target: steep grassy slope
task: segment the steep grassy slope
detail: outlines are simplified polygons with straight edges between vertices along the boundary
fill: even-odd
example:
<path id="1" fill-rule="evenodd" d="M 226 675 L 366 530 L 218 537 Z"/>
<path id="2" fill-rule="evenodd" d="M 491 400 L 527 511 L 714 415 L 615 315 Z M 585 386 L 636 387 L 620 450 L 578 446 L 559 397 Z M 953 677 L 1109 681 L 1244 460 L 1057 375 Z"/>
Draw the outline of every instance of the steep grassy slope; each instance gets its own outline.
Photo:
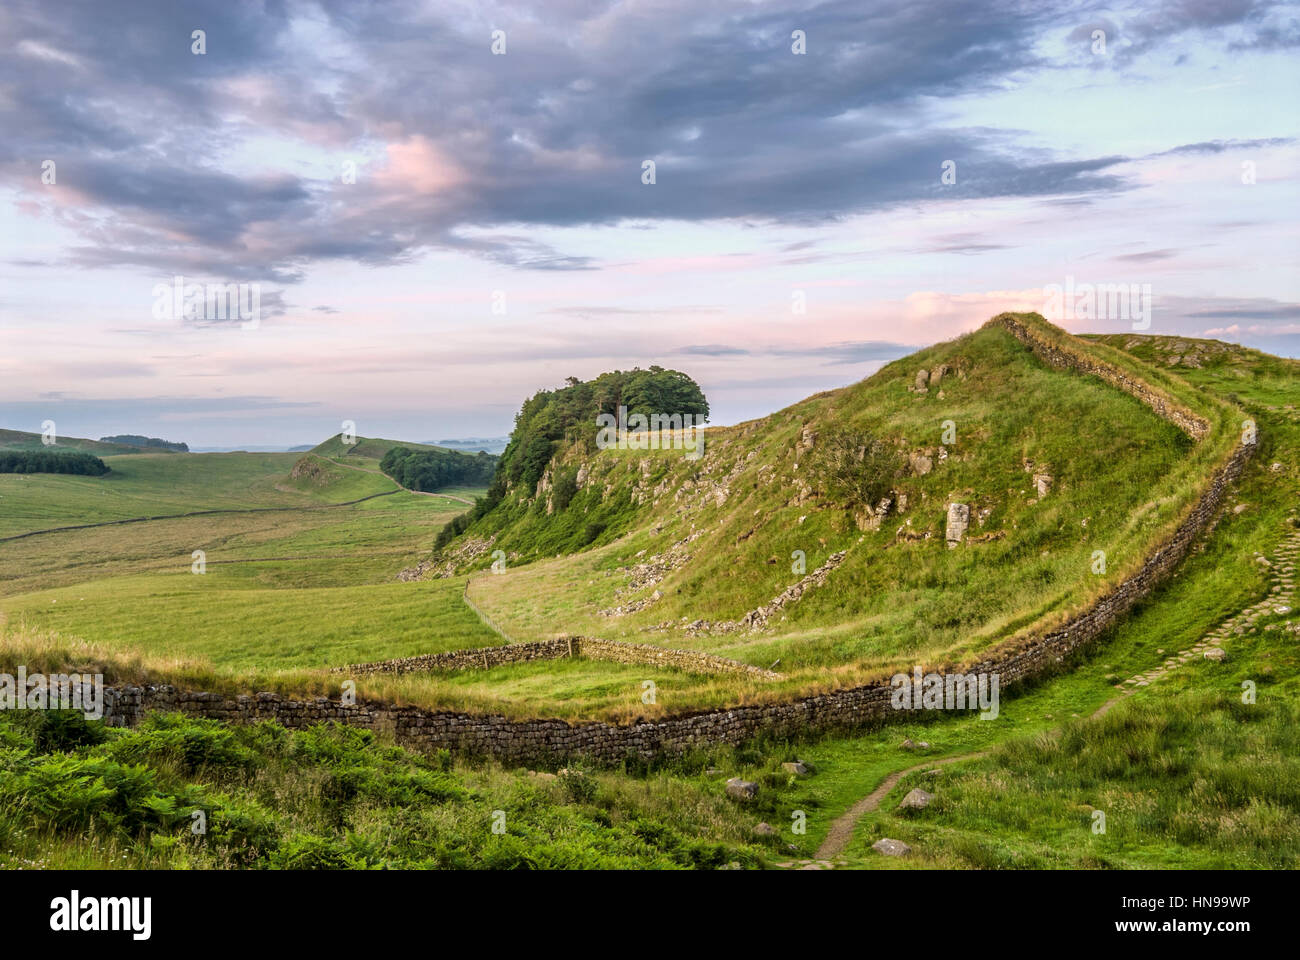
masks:
<path id="1" fill-rule="evenodd" d="M 679 451 L 563 453 L 548 473 L 575 468 L 581 487 L 562 512 L 551 505 L 545 476 L 536 493 L 515 490 L 508 524 L 473 528 L 446 555 L 475 556 L 464 566 L 484 566 L 493 548 L 507 551 L 507 573 L 475 579 L 475 600 L 517 640 L 569 631 L 709 650 L 765 667 L 775 661 L 803 686 L 836 686 L 923 663 L 961 662 L 1029 628 L 1060 620 L 1132 572 L 1180 519 L 1239 436 L 1241 414 L 1183 381 L 1103 345 L 1087 345 L 1036 319 L 1040 332 L 1148 381 L 1213 427 L 1199 444 L 1136 399 L 1097 378 L 1049 367 L 998 324 L 894 362 L 865 382 L 817 396 L 759 421 L 708 431 L 704 458 L 690 462 Z M 883 517 L 828 494 L 819 471 L 818 439 L 837 430 L 868 431 L 892 444 L 904 469 L 891 485 L 890 508 Z M 825 579 L 751 629 L 735 624 L 801 580 L 791 555 L 803 551 L 808 574 L 844 550 L 844 559 Z M 552 529 L 604 524 L 596 544 L 626 529 L 617 543 L 541 562 Z M 945 545 L 945 517 L 952 501 L 970 505 L 970 529 L 955 550 Z M 949 369 L 939 382 L 922 392 L 911 391 L 918 370 Z M 1052 477 L 1045 496 L 1035 486 L 1038 474 Z M 1098 550 L 1105 552 L 1105 573 L 1098 573 Z"/>

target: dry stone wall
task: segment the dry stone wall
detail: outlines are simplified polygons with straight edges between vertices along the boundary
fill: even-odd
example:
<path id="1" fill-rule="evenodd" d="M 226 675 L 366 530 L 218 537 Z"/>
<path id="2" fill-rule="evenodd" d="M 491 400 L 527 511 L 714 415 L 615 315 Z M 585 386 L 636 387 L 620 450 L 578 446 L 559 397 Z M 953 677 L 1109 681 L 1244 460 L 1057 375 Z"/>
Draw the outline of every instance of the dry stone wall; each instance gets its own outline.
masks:
<path id="1" fill-rule="evenodd" d="M 474 715 L 376 703 L 348 706 L 327 699 L 293 700 L 265 693 L 231 699 L 214 694 L 179 691 L 169 686 L 130 686 L 105 689 L 105 717 L 113 724 L 133 724 L 149 710 L 176 710 L 229 721 L 273 720 L 294 729 L 330 719 L 392 733 L 399 742 L 418 748 L 492 755 L 508 762 L 548 762 L 579 756 L 610 763 L 629 757 L 648 758 L 715 744 L 736 744 L 760 736 L 794 739 L 804 734 L 853 729 L 883 723 L 912 711 L 892 709 L 890 683 L 885 681 L 778 703 L 761 703 L 620 725 L 600 722 L 571 723 L 555 719 L 513 720 L 499 715 Z M 1053 669 L 1094 640 L 1170 575 L 1222 507 L 1226 493 L 1254 451 L 1254 444 L 1241 444 L 1216 471 L 1204 494 L 1169 539 L 1150 555 L 1139 570 L 1090 607 L 1061 626 L 962 669 L 960 673 L 997 673 L 1001 690 Z M 1112 368 L 1099 369 L 1090 360 L 1039 341 L 1030 329 L 1011 318 L 999 319 L 1047 361 L 1096 373 L 1111 382 Z M 1165 417 L 1204 437 L 1210 425 L 1173 406 L 1168 398 L 1136 382 L 1125 388 Z M 510 655 L 537 658 L 554 653 L 565 641 L 511 646 L 529 648 Z M 489 655 L 507 648 L 496 647 L 439 657 Z M 582 638 L 579 644 L 608 644 L 623 650 L 634 645 Z M 675 652 L 651 647 L 666 656 Z"/>
<path id="2" fill-rule="evenodd" d="M 1084 352 L 1053 343 L 1037 335 L 1033 328 L 1011 314 L 1003 314 L 991 321 L 1004 327 L 1038 357 L 1053 366 L 1093 375 L 1135 397 L 1165 419 L 1173 423 L 1195 440 L 1201 440 L 1210 433 L 1210 423 L 1189 410 L 1161 391 L 1117 367 L 1093 357 Z"/>
<path id="3" fill-rule="evenodd" d="M 620 663 L 667 667 L 702 674 L 744 674 L 763 679 L 781 679 L 781 674 L 738 661 L 700 652 L 673 649 L 652 645 L 576 636 L 543 641 L 527 642 L 394 659 L 335 668 L 333 672 L 355 675 L 390 672 L 399 673 L 441 670 L 485 669 L 501 665 L 577 657 Z"/>

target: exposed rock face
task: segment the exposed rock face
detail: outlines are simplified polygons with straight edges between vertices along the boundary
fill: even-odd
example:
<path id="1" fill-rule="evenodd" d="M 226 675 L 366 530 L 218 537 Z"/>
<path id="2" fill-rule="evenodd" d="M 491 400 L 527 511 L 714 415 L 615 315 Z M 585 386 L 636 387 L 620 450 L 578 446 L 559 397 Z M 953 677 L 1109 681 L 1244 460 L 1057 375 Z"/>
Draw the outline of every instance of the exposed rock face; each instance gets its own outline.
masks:
<path id="1" fill-rule="evenodd" d="M 641 591 L 648 587 L 659 585 L 670 573 L 682 567 L 692 559 L 692 555 L 687 549 L 688 545 L 703 536 L 707 531 L 701 528 L 673 544 L 662 554 L 654 555 L 627 569 L 629 580 L 627 585 L 614 591 L 616 597 Z M 649 606 L 661 599 L 663 592 L 656 590 L 649 596 L 599 611 L 604 617 L 619 617 L 636 612 Z"/>
<path id="2" fill-rule="evenodd" d="M 961 503 L 953 503 L 948 506 L 945 536 L 948 547 L 952 548 L 962 541 L 969 523 L 969 506 Z"/>
<path id="3" fill-rule="evenodd" d="M 786 762 L 782 764 L 783 771 L 799 776 L 805 775 L 809 772 L 807 767 L 800 761 Z"/>
<path id="4" fill-rule="evenodd" d="M 453 576 L 458 569 L 490 551 L 496 538 L 494 534 L 491 538 L 467 538 L 446 554 L 441 562 L 424 561 L 414 568 L 408 568 L 399 573 L 397 580 L 426 579 L 426 573 L 431 573 L 434 578 Z"/>
<path id="5" fill-rule="evenodd" d="M 917 452 L 910 455 L 909 460 L 909 465 L 913 474 L 917 476 L 925 476 L 933 469 L 933 462 L 931 458 L 924 453 Z"/>
<path id="6" fill-rule="evenodd" d="M 296 461 L 289 475 L 290 479 L 306 479 L 316 486 L 324 486 L 330 481 L 329 473 L 326 468 L 325 462 L 315 455 L 308 454 Z"/>
<path id="7" fill-rule="evenodd" d="M 929 377 L 929 385 L 932 387 L 938 387 L 943 376 L 949 372 L 949 368 L 946 364 L 941 364 L 931 371 Z"/>
<path id="8" fill-rule="evenodd" d="M 431 559 L 426 559 L 415 565 L 417 566 L 405 568 L 398 573 L 396 579 L 400 582 L 412 582 L 422 580 L 438 565 Z"/>
<path id="9" fill-rule="evenodd" d="M 808 451 L 814 448 L 818 434 L 810 428 L 803 428 L 800 440 L 796 447 L 796 453 L 802 453 Z"/>
<path id="10" fill-rule="evenodd" d="M 1053 477 L 1047 474 L 1040 473 L 1033 476 L 1033 480 L 1039 500 L 1045 497 L 1050 491 L 1053 481 Z"/>
<path id="11" fill-rule="evenodd" d="M 901 841 L 889 838 L 882 838 L 872 845 L 872 849 L 886 856 L 899 857 L 905 856 L 911 853 L 911 847 Z"/>
<path id="12" fill-rule="evenodd" d="M 860 531 L 872 531 L 880 529 L 882 521 L 888 514 L 893 502 L 890 498 L 883 498 L 873 510 L 870 506 L 865 506 L 854 514 L 855 523 Z"/>
<path id="13" fill-rule="evenodd" d="M 922 368 L 916 374 L 913 386 L 908 389 L 912 392 L 923 393 L 928 393 L 929 372 Z"/>

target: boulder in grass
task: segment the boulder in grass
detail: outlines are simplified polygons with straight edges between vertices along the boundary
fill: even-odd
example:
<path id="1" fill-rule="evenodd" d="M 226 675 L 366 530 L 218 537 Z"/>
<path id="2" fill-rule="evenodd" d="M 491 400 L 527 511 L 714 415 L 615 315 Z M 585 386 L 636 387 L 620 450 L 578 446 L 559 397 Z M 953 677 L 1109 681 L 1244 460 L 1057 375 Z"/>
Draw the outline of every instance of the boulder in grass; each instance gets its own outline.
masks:
<path id="1" fill-rule="evenodd" d="M 758 791 L 758 784 L 738 778 L 731 778 L 726 783 L 726 792 L 729 797 L 739 800 L 749 800 L 754 798 Z"/>
<path id="2" fill-rule="evenodd" d="M 908 856 L 911 852 L 911 848 L 906 844 L 901 841 L 889 838 L 883 838 L 872 844 L 872 849 L 886 856 L 899 857 Z"/>
<path id="3" fill-rule="evenodd" d="M 775 836 L 777 832 L 776 829 L 766 822 L 760 822 L 754 829 L 754 833 L 757 835 L 766 837 Z"/>
<path id="4" fill-rule="evenodd" d="M 927 807 L 932 799 L 932 794 L 918 788 L 916 788 L 908 792 L 899 805 L 899 809 L 923 809 Z"/>
<path id="5" fill-rule="evenodd" d="M 806 765 L 799 761 L 787 762 L 782 763 L 782 768 L 785 772 L 799 776 L 806 775 L 809 771 Z"/>

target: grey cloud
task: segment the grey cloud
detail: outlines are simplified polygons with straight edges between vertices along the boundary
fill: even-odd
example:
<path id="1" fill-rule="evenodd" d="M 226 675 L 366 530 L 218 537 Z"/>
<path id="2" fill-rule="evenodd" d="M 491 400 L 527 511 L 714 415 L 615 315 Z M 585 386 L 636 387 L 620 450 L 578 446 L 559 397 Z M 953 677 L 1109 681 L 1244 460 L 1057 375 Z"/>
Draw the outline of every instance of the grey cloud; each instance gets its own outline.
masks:
<path id="1" fill-rule="evenodd" d="M 1179 251 L 1171 249 L 1149 251 L 1118 255 L 1111 258 L 1113 261 L 1138 263 L 1153 262 L 1172 258 L 1178 255 Z"/>
<path id="2" fill-rule="evenodd" d="M 995 89 L 1013 74 L 1050 67 L 1034 51 L 1071 4 L 973 5 L 963 0 L 892 0 L 868 5 L 842 0 L 779 13 L 740 1 L 704 6 L 683 0 L 652 6 L 576 2 L 477 10 L 326 0 L 308 17 L 292 4 L 218 2 L 54 5 L 18 0 L 0 12 L 0 32 L 19 40 L 19 52 L 0 61 L 0 123 L 0 167 L 86 240 L 67 254 L 79 266 L 129 265 L 242 280 L 297 281 L 312 262 L 340 259 L 372 264 L 406 263 L 430 249 L 457 250 L 525 270 L 591 270 L 599 261 L 558 251 L 511 226 L 608 224 L 626 221 L 731 219 L 812 224 L 939 197 L 1086 197 L 1129 188 L 1114 156 L 1065 159 L 1028 149 L 1009 131 L 939 128 L 932 122 L 935 98 Z M 337 152 L 424 140 L 435 147 L 460 178 L 445 189 L 421 193 L 363 171 L 354 186 L 309 177 L 296 167 L 256 178 L 231 172 L 226 159 L 252 137 L 294 137 L 304 148 Z M 1166 6 L 1121 28 L 1149 46 L 1188 23 L 1207 29 L 1232 24 L 1268 26 L 1267 4 L 1202 2 Z M 58 158 L 62 193 L 39 191 L 39 160 Z M 794 27 L 807 31 L 809 54 L 795 57 L 788 47 Z M 487 52 L 492 27 L 507 30 L 508 55 Z M 190 30 L 206 29 L 208 54 L 190 54 Z M 940 163 L 957 162 L 958 184 L 940 185 Z M 656 185 L 640 183 L 644 159 L 658 162 Z M 466 237 L 465 228 L 508 228 L 497 235 Z M 73 62 L 31 56 L 33 43 Z"/>
<path id="3" fill-rule="evenodd" d="M 1260 149 L 1269 147 L 1289 145 L 1295 142 L 1295 138 L 1286 137 L 1284 138 L 1262 138 L 1239 140 L 1214 140 L 1182 145 L 1153 155 L 1155 156 L 1189 154 L 1216 154 L 1245 149 Z"/>

